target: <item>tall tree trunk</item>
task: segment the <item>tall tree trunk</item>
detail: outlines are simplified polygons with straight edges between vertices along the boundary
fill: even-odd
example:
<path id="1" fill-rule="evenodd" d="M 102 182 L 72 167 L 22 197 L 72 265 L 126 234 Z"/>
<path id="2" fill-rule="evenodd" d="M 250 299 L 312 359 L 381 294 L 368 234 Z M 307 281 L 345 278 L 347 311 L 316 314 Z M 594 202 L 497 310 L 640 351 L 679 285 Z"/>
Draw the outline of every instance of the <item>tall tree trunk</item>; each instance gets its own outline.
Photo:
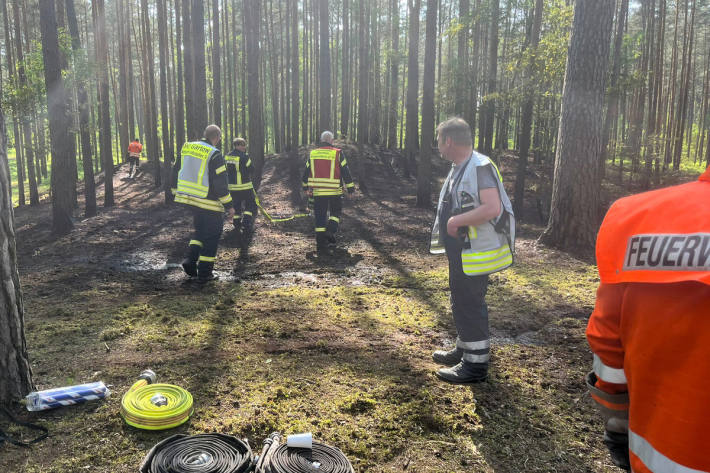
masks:
<path id="1" fill-rule="evenodd" d="M 604 170 L 606 162 L 610 153 L 615 153 L 615 149 L 609 149 L 609 145 L 612 128 L 616 126 L 618 116 L 619 92 L 617 85 L 620 73 L 621 61 L 621 50 L 628 11 L 629 0 L 621 0 L 620 7 L 617 16 L 617 27 L 615 35 L 612 69 L 609 87 L 610 92 L 609 97 L 609 101 L 603 126 L 602 137 L 602 144 L 599 167 L 601 176 L 604 176 Z"/>
<path id="2" fill-rule="evenodd" d="M 130 34 L 128 27 L 130 20 L 128 16 L 130 11 L 125 4 L 125 0 L 118 0 L 118 10 L 124 17 L 119 21 L 117 26 L 118 32 L 119 70 L 119 96 L 115 98 L 119 101 L 119 124 L 120 152 L 119 159 L 126 156 L 130 138 L 129 133 L 128 107 L 129 105 L 128 98 L 128 62 L 131 58 L 130 45 L 128 38 Z M 125 161 L 124 157 L 121 161 Z"/>
<path id="3" fill-rule="evenodd" d="M 298 29 L 298 4 L 297 0 L 286 0 L 290 2 L 292 6 L 291 19 L 291 30 L 293 50 L 291 57 L 291 135 L 290 142 L 292 149 L 296 149 L 298 145 L 299 129 L 299 82 L 300 74 L 299 68 Z"/>
<path id="4" fill-rule="evenodd" d="M 157 0 L 158 16 L 160 74 L 160 96 L 161 132 L 163 152 L 163 169 L 162 173 L 165 177 L 164 188 L 164 197 L 166 204 L 172 200 L 170 172 L 173 159 L 173 150 L 170 141 L 171 132 L 170 123 L 170 115 L 168 112 L 168 99 L 167 82 L 168 56 L 169 52 L 167 35 L 168 31 L 166 5 L 166 0 Z"/>
<path id="5" fill-rule="evenodd" d="M 688 99 L 690 84 L 692 53 L 694 41 L 694 26 L 697 0 L 693 0 L 693 5 L 691 11 L 690 30 L 687 48 L 684 45 L 683 68 L 683 72 L 681 75 L 681 95 L 679 103 L 678 119 L 676 125 L 676 131 L 674 135 L 675 145 L 673 156 L 673 169 L 677 171 L 680 167 L 680 165 L 688 106 Z"/>
<path id="6" fill-rule="evenodd" d="M 194 78 L 194 69 L 193 46 L 191 20 L 191 0 L 182 0 L 183 47 L 185 95 L 185 115 L 187 123 L 187 135 L 186 140 L 191 141 L 199 138 L 203 130 L 198 130 L 195 121 L 195 115 Z"/>
<path id="7" fill-rule="evenodd" d="M 427 0 L 426 25 L 425 56 L 424 61 L 422 114 L 422 132 L 421 151 L 418 165 L 417 182 L 417 207 L 428 208 L 431 204 L 430 186 L 431 174 L 431 162 L 434 126 L 434 93 L 437 26 L 437 10 L 438 0 Z"/>
<path id="8" fill-rule="evenodd" d="M 457 33 L 457 45 L 455 99 L 455 113 L 462 117 L 466 109 L 471 105 L 467 103 L 468 96 L 467 91 L 469 84 L 468 57 L 468 42 L 470 26 L 470 13 L 469 15 L 470 0 L 459 0 L 459 21 L 462 26 Z"/>
<path id="9" fill-rule="evenodd" d="M 601 124 L 612 23 L 615 6 L 615 0 L 578 0 L 575 5 L 574 17 L 563 90 L 561 113 L 554 173 L 551 210 L 548 225 L 540 239 L 544 243 L 558 248 L 590 255 L 594 247 L 596 231 L 600 214 L 600 179 L 598 162 L 601 149 Z"/>
<path id="10" fill-rule="evenodd" d="M 319 50 L 320 54 L 319 81 L 320 88 L 319 131 L 331 130 L 331 70 L 329 26 L 329 9 L 328 0 L 319 0 L 320 28 L 320 46 Z"/>
<path id="11" fill-rule="evenodd" d="M 366 0 L 360 1 L 359 14 L 359 77 L 357 130 L 357 139 L 358 143 L 367 143 L 369 139 L 368 135 L 369 127 L 368 106 L 370 57 L 369 53 L 368 42 L 369 10 L 366 6 Z"/>
<path id="12" fill-rule="evenodd" d="M 222 119 L 221 100 L 222 96 L 221 83 L 221 67 L 220 63 L 221 55 L 219 27 L 219 0 L 212 0 L 212 63 L 213 85 L 213 111 L 214 117 L 213 122 L 221 127 L 222 125 Z"/>
<path id="13" fill-rule="evenodd" d="M 525 183 L 531 138 L 531 133 L 534 103 L 534 92 L 530 83 L 533 79 L 534 69 L 533 65 L 534 61 L 531 60 L 526 75 L 526 82 L 524 90 L 524 100 L 521 113 L 520 125 L 519 152 L 518 164 L 516 174 L 514 197 L 513 203 L 515 216 L 521 221 L 524 219 L 524 199 Z M 533 12 L 533 22 L 528 41 L 531 57 L 535 57 L 540 34 L 542 20 L 543 6 L 543 0 L 536 0 Z"/>
<path id="14" fill-rule="evenodd" d="M 187 73 L 183 74 L 183 57 L 187 55 L 187 51 L 182 54 L 180 50 L 186 43 L 183 39 L 182 16 L 185 12 L 182 8 L 183 0 L 175 0 L 175 9 L 177 60 L 177 76 L 176 80 L 177 86 L 177 101 L 175 109 L 176 150 L 179 153 L 185 141 L 185 96 L 184 91 L 187 86 L 186 82 Z"/>
<path id="15" fill-rule="evenodd" d="M 388 120 L 387 143 L 388 148 L 393 149 L 397 147 L 397 106 L 399 93 L 398 88 L 399 62 L 400 58 L 399 45 L 399 25 L 400 21 L 399 8 L 399 2 L 396 0 L 391 0 L 392 24 L 391 37 L 390 74 L 390 89 L 389 94 L 390 100 L 388 110 L 389 116 Z"/>
<path id="16" fill-rule="evenodd" d="M 194 111 L 194 123 L 196 134 L 202 134 L 205 128 L 208 124 L 206 94 L 206 75 L 205 52 L 204 9 L 203 0 L 192 0 L 191 21 L 192 30 L 191 31 L 193 62 L 193 87 L 192 91 Z"/>
<path id="17" fill-rule="evenodd" d="M 500 0 L 491 0 L 490 7 L 490 13 L 491 15 L 489 27 L 489 53 L 487 91 L 486 89 L 487 99 L 481 107 L 481 130 L 479 142 L 479 151 L 490 156 L 493 148 L 494 122 L 495 112 L 495 101 L 492 97 L 496 91 L 497 83 L 498 40 L 498 32 L 500 12 L 499 4 Z"/>
<path id="18" fill-rule="evenodd" d="M 79 123 L 80 139 L 82 155 L 82 163 L 84 178 L 85 216 L 90 217 L 95 216 L 97 211 L 96 194 L 94 175 L 92 164 L 92 153 L 90 129 L 90 106 L 85 85 L 83 81 L 77 81 L 76 85 L 79 117 Z M 76 54 L 85 54 L 81 47 L 77 19 L 73 0 L 66 0 L 66 10 L 69 29 L 72 37 L 72 47 Z"/>
<path id="19" fill-rule="evenodd" d="M 343 53 L 342 68 L 342 81 L 341 113 L 340 132 L 342 136 L 348 137 L 348 132 L 351 103 L 351 93 L 352 79 L 350 70 L 351 64 L 350 58 L 351 40 L 351 31 L 349 19 L 350 7 L 349 0 L 343 0 L 343 22 L 342 49 Z"/>
<path id="20" fill-rule="evenodd" d="M 23 134 L 24 148 L 24 154 L 27 165 L 26 169 L 29 182 L 30 205 L 34 206 L 39 204 L 39 198 L 36 179 L 34 161 L 34 155 L 32 147 L 32 130 L 29 118 L 31 113 L 26 109 L 22 114 L 21 125 Z M 15 40 L 18 78 L 18 83 L 20 87 L 27 87 L 28 83 L 25 71 L 24 54 L 22 45 L 20 21 L 20 4 L 16 3 L 13 7 L 15 30 Z"/>
<path id="21" fill-rule="evenodd" d="M 107 58 L 106 32 L 104 6 L 104 0 L 95 0 L 92 4 L 94 15 L 94 28 L 97 48 L 97 67 L 99 94 L 99 119 L 100 153 L 105 175 L 104 183 L 105 188 L 104 207 L 112 207 L 114 203 L 113 174 L 113 159 L 111 145 L 111 127 L 109 103 L 108 69 Z"/>
<path id="22" fill-rule="evenodd" d="M 18 202 L 19 206 L 25 206 L 25 201 L 24 178 L 25 180 L 21 141 L 18 121 L 16 116 L 13 117 L 14 145 L 16 156 L 16 163 L 18 183 Z M 13 64 L 12 49 L 9 45 L 12 45 L 9 20 L 6 0 L 0 0 L 2 5 L 4 32 L 6 48 L 6 55 L 8 66 L 8 80 L 12 85 L 14 82 L 15 69 Z"/>
<path id="23" fill-rule="evenodd" d="M 244 0 L 245 11 L 244 16 L 246 48 L 247 52 L 247 74 L 249 125 L 250 157 L 254 165 L 254 180 L 257 188 L 261 180 L 264 157 L 264 143 L 263 120 L 261 101 L 261 87 L 259 74 L 261 61 L 259 44 L 261 15 L 261 0 Z"/>
<path id="24" fill-rule="evenodd" d="M 69 233 L 73 227 L 72 216 L 73 205 L 72 192 L 73 181 L 70 175 L 73 171 L 71 165 L 73 149 L 73 142 L 69 130 L 69 126 L 71 122 L 67 98 L 61 74 L 58 37 L 54 6 L 54 0 L 41 0 L 39 4 L 40 8 L 42 47 L 45 83 L 47 94 L 47 99 L 52 157 L 52 174 L 51 178 L 52 196 L 52 232 L 58 235 Z"/>
<path id="25" fill-rule="evenodd" d="M 0 106 L 0 277 L 0 406 L 5 406 L 20 399 L 30 392 L 33 386 L 32 375 L 25 338 L 23 297 L 17 265 L 13 204 L 10 189 L 11 178 L 7 156 L 7 139 L 3 113 Z"/>
<path id="26" fill-rule="evenodd" d="M 144 120 L 146 121 L 145 132 L 148 157 L 153 164 L 154 174 L 154 183 L 155 187 L 161 187 L 162 183 L 161 176 L 160 154 L 158 141 L 157 118 L 157 104 L 155 86 L 154 57 L 153 52 L 152 31 L 147 0 L 141 0 L 141 11 L 143 29 L 142 40 L 143 45 L 142 49 L 144 65 L 142 70 L 144 89 Z M 161 66 L 161 74 L 165 73 L 164 68 Z"/>
<path id="27" fill-rule="evenodd" d="M 418 64 L 419 50 L 419 17 L 421 6 L 421 0 L 409 0 L 409 21 L 408 34 L 409 38 L 408 55 L 407 78 L 406 117 L 406 139 L 405 143 L 406 153 L 403 169 L 405 177 L 409 177 L 418 151 L 419 141 L 419 111 L 418 107 L 419 79 L 419 68 Z"/>

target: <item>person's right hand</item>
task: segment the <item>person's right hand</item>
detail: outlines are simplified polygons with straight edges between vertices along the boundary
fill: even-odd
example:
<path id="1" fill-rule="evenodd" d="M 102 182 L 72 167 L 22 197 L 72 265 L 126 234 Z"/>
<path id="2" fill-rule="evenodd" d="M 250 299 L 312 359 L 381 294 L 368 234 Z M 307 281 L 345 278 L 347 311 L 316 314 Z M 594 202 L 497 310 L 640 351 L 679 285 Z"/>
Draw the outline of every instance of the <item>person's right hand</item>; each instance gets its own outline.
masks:
<path id="1" fill-rule="evenodd" d="M 309 188 L 305 190 L 306 195 L 309 197 L 313 197 L 313 189 L 311 188 Z"/>

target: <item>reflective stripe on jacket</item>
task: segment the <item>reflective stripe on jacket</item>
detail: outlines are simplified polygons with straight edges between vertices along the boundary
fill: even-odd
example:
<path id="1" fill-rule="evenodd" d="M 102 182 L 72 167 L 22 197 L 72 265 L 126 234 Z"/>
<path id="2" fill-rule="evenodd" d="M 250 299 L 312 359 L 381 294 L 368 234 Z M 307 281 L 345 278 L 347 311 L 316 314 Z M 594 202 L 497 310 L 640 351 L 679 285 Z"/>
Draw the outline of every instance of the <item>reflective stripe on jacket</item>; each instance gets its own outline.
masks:
<path id="1" fill-rule="evenodd" d="M 222 212 L 232 206 L 232 199 L 228 189 L 226 166 L 219 150 L 203 140 L 184 144 L 174 166 L 173 175 L 173 185 L 175 189 L 175 202 L 211 211 Z"/>
<path id="2" fill-rule="evenodd" d="M 451 208 L 464 212 L 480 206 L 477 175 L 477 168 L 491 164 L 497 177 L 498 190 L 501 200 L 501 213 L 497 219 L 468 229 L 465 245 L 461 252 L 463 273 L 470 276 L 490 274 L 504 269 L 513 264 L 515 228 L 512 206 L 503 186 L 501 175 L 494 163 L 486 156 L 474 151 L 469 159 L 473 160 L 462 170 L 463 174 L 456 185 L 456 189 L 451 189 Z M 435 254 L 445 253 L 444 242 L 440 240 L 440 225 L 446 226 L 446 222 L 439 222 L 439 217 L 445 197 L 454 179 L 455 168 L 453 166 L 441 189 L 434 225 L 431 232 L 430 253 Z M 498 222 L 499 231 L 495 229 Z"/>
<path id="3" fill-rule="evenodd" d="M 249 173 L 251 166 L 251 161 L 247 155 L 236 150 L 224 156 L 227 167 L 229 180 L 228 189 L 231 191 L 246 190 L 254 188 Z"/>
<path id="4" fill-rule="evenodd" d="M 205 198 L 209 191 L 209 172 L 208 165 L 210 156 L 216 151 L 216 148 L 205 143 L 201 142 L 188 142 L 183 145 L 181 152 L 182 161 L 180 170 L 178 174 L 177 192 L 187 195 L 200 198 Z"/>
<path id="5" fill-rule="evenodd" d="M 340 171 L 340 163 L 339 159 L 340 149 L 328 147 L 318 148 L 311 151 L 309 156 L 310 174 L 308 178 L 307 185 L 315 190 L 318 189 L 332 189 L 340 191 L 341 186 Z"/>
<path id="6" fill-rule="evenodd" d="M 710 438 L 706 424 L 710 416 L 710 276 L 710 167 L 698 181 L 631 196 L 615 202 L 607 213 L 598 235 L 596 252 L 601 282 L 594 310 L 589 320 L 586 335 L 594 356 L 595 388 L 613 394 L 628 391 L 628 429 L 631 466 L 636 473 L 687 473 L 710 472 L 710 456 L 706 453 Z M 623 413 L 624 406 L 611 404 L 592 396 L 605 409 L 614 408 Z"/>

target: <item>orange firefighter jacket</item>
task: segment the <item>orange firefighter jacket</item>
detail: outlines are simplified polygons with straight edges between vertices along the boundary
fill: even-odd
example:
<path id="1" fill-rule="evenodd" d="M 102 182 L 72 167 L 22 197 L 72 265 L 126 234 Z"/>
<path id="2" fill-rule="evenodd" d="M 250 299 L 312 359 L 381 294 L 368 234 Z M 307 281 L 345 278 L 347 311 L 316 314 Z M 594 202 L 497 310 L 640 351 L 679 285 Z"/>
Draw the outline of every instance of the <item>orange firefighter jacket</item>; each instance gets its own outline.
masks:
<path id="1" fill-rule="evenodd" d="M 142 144 L 137 141 L 132 141 L 134 142 L 129 143 L 128 150 L 129 156 L 132 157 L 139 157 L 143 147 Z"/>
<path id="2" fill-rule="evenodd" d="M 594 355 L 595 382 L 589 391 L 605 415 L 607 430 L 621 432 L 628 427 L 630 461 L 633 472 L 676 473 L 710 472 L 710 312 L 710 166 L 698 181 L 624 198 L 614 203 L 606 215 L 598 235 L 596 253 L 601 283 L 598 289 L 596 305 L 587 328 L 587 337 Z"/>

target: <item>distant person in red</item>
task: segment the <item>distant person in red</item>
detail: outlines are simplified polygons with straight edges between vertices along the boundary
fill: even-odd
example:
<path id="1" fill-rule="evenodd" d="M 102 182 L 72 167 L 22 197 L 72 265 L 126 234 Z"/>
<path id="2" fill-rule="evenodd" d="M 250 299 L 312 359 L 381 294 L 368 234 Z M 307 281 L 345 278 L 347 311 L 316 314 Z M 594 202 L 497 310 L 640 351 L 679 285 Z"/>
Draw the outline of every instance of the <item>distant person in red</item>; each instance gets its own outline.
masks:
<path id="1" fill-rule="evenodd" d="M 130 168 L 129 171 L 129 178 L 134 177 L 138 174 L 140 156 L 142 151 L 143 145 L 140 143 L 138 138 L 134 138 L 134 140 L 129 144 L 128 149 L 128 156 Z M 133 173 L 135 167 L 135 176 Z"/>

